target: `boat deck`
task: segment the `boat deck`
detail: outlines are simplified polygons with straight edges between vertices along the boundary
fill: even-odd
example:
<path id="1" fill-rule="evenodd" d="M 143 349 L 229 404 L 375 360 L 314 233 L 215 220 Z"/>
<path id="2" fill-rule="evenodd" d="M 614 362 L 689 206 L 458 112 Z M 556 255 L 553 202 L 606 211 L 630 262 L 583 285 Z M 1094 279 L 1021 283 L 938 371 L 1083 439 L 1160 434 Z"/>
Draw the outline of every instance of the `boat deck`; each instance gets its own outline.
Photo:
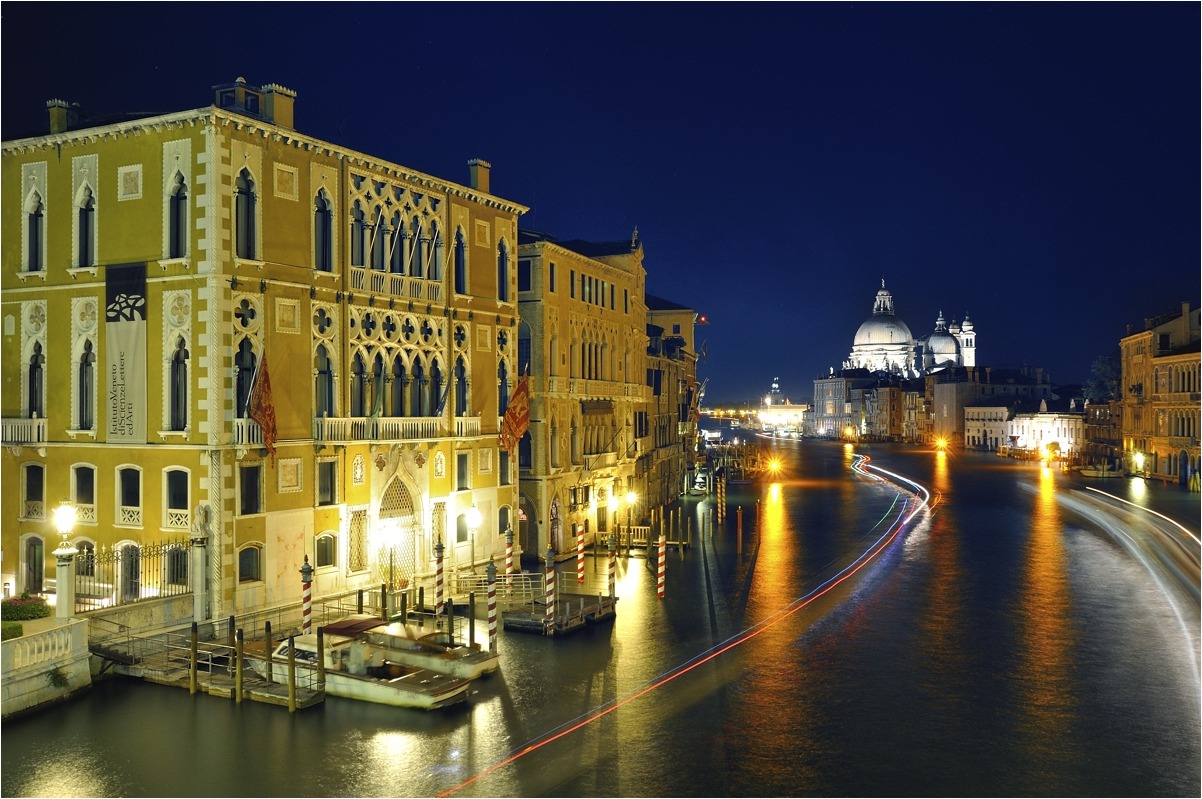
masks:
<path id="1" fill-rule="evenodd" d="M 547 624 L 546 603 L 538 600 L 503 611 L 502 615 L 503 629 L 552 636 L 563 635 L 580 629 L 587 625 L 612 620 L 616 614 L 616 600 L 603 595 L 589 595 L 565 593 L 558 597 L 556 615 L 553 624 Z"/>

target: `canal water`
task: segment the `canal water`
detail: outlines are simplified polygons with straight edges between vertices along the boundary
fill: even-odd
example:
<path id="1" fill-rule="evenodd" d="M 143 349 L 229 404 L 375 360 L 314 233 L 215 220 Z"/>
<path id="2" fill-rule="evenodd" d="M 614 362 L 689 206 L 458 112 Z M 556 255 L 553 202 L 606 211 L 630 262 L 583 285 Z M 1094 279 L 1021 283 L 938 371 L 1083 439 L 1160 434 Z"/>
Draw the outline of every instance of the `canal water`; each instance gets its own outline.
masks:
<path id="1" fill-rule="evenodd" d="M 1013 796 L 1017 795 L 1196 796 L 1200 793 L 1197 549 L 1176 552 L 1185 587 L 1128 540 L 1079 512 L 1081 488 L 1064 475 L 992 456 L 876 446 L 860 450 L 873 464 L 907 476 L 930 489 L 930 505 L 920 508 L 912 491 L 853 468 L 855 456 L 833 441 L 779 443 L 783 466 L 777 483 L 728 491 L 729 515 L 713 532 L 699 523 L 714 509 L 710 499 L 685 501 L 695 521 L 693 547 L 669 552 L 662 600 L 650 561 L 620 559 L 617 619 L 559 639 L 501 632 L 502 674 L 477 683 L 469 704 L 432 714 L 329 697 L 323 707 L 297 712 L 123 680 L 99 682 L 85 697 L 3 725 L 0 755 L 0 794 L 14 796 Z"/>

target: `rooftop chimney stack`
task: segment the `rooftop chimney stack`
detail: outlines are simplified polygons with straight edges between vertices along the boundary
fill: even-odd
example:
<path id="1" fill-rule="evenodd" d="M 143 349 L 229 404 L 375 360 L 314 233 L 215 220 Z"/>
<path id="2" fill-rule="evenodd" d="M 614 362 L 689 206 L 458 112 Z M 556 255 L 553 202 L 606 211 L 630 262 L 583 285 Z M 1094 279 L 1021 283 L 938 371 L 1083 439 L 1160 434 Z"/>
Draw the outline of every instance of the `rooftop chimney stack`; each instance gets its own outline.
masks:
<path id="1" fill-rule="evenodd" d="M 54 134 L 62 133 L 74 127 L 78 121 L 78 105 L 69 103 L 60 99 L 53 99 L 46 101 L 49 117 L 49 133 Z"/>
<path id="2" fill-rule="evenodd" d="M 491 164 L 483 159 L 475 158 L 468 162 L 470 177 L 470 187 L 484 193 L 490 193 L 490 174 Z"/>
<path id="3" fill-rule="evenodd" d="M 295 131 L 294 114 L 294 107 L 297 93 L 278 84 L 272 83 L 262 87 L 264 96 L 265 114 L 274 124 Z"/>

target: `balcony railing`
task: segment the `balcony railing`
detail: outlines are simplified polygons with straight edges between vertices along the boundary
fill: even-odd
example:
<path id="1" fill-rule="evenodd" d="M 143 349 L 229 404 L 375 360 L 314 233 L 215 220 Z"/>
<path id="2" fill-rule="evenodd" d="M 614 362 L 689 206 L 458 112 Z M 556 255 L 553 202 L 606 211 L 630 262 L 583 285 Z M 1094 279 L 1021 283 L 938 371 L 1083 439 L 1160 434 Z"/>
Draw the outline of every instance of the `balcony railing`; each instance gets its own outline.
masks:
<path id="1" fill-rule="evenodd" d="M 455 433 L 456 437 L 471 437 L 480 435 L 480 417 L 455 417 Z"/>
<path id="2" fill-rule="evenodd" d="M 142 508 L 139 506 L 119 506 L 118 511 L 118 524 L 125 526 L 142 526 Z"/>
<path id="3" fill-rule="evenodd" d="M 248 418 L 240 418 L 234 420 L 234 444 L 237 446 L 261 446 L 263 443 L 263 435 L 261 427 L 255 422 Z"/>
<path id="4" fill-rule="evenodd" d="M 357 267 L 351 267 L 350 272 L 352 290 L 424 302 L 441 302 L 441 282 Z"/>
<path id="5" fill-rule="evenodd" d="M 43 418 L 5 418 L 0 421 L 0 440 L 5 444 L 40 444 L 47 442 L 47 420 Z"/>
<path id="6" fill-rule="evenodd" d="M 446 428 L 440 417 L 381 417 L 377 418 L 363 417 L 323 417 L 314 419 L 314 440 L 321 442 L 346 442 L 368 440 L 377 441 L 424 440 L 444 437 Z"/>

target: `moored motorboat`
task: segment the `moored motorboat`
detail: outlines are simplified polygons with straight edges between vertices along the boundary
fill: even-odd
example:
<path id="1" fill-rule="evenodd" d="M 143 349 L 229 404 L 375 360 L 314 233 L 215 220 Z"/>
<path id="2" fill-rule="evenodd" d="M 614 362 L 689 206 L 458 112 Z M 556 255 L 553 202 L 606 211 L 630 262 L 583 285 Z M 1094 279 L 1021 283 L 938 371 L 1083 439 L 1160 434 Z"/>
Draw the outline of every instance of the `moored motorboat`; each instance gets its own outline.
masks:
<path id="1" fill-rule="evenodd" d="M 450 632 L 399 622 L 387 623 L 377 617 L 360 614 L 356 614 L 324 626 L 325 634 L 358 638 L 374 648 L 382 650 L 387 659 L 411 666 L 429 669 L 464 679 L 473 679 L 496 672 L 500 666 L 500 654 L 481 648 L 478 644 L 466 645 L 456 641 Z"/>
<path id="2" fill-rule="evenodd" d="M 1080 474 L 1085 477 L 1102 478 L 1115 478 L 1125 476 L 1122 470 L 1106 468 L 1080 468 Z"/>
<path id="3" fill-rule="evenodd" d="M 470 681 L 447 673 L 409 665 L 390 658 L 385 650 L 358 638 L 324 634 L 324 690 L 330 695 L 394 706 L 431 710 L 446 707 L 466 700 Z M 292 637 L 295 667 L 300 678 L 315 684 L 321 680 L 318 668 L 318 636 L 313 634 Z M 290 642 L 283 639 L 271 653 L 273 681 L 286 681 Z M 247 658 L 258 676 L 267 677 L 267 660 L 262 658 Z"/>

